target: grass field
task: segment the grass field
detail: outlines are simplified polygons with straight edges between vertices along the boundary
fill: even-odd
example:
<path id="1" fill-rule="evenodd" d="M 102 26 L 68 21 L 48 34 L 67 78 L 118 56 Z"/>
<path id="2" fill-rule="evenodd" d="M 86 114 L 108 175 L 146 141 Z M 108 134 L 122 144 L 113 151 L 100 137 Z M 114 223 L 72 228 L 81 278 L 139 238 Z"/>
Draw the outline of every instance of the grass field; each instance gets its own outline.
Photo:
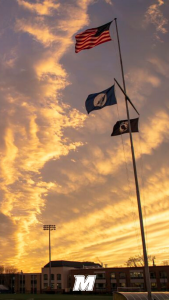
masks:
<path id="1" fill-rule="evenodd" d="M 4 294 L 0 294 L 0 300 L 91 300 L 112 300 L 113 298 L 112 296 L 104 295 L 66 295 L 56 294 L 52 295 L 40 294 Z"/>

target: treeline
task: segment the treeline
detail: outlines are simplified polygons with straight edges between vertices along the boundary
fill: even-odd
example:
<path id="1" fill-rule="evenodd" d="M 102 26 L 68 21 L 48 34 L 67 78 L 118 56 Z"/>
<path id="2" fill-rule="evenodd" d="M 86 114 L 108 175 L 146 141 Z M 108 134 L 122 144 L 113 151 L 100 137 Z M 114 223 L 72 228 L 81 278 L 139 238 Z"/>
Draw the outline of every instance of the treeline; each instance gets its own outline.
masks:
<path id="1" fill-rule="evenodd" d="M 8 266 L 0 265 L 0 274 L 2 274 L 6 273 L 7 274 L 11 274 L 18 273 L 18 269 L 16 267 L 12 266 Z"/>

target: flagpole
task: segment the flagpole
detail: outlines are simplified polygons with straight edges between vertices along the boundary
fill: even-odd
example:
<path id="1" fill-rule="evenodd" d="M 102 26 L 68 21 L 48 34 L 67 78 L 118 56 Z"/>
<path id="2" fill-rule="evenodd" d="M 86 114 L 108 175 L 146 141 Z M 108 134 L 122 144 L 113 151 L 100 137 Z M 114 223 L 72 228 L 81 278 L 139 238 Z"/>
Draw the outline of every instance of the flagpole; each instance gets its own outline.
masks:
<path id="1" fill-rule="evenodd" d="M 117 84 L 127 99 L 131 105 L 137 113 L 139 115 L 140 115 L 136 108 L 128 96 L 124 91 L 116 79 L 114 77 L 114 80 Z"/>
<path id="2" fill-rule="evenodd" d="M 142 213 L 140 196 L 138 180 L 136 165 L 134 149 L 132 135 L 131 128 L 129 111 L 127 98 L 125 94 L 125 99 L 126 109 L 129 127 L 129 132 L 131 148 L 132 156 L 133 166 L 135 181 L 136 191 L 138 207 L 140 224 L 141 233 L 143 250 L 144 261 L 145 273 L 146 284 L 147 288 L 148 296 L 148 300 L 152 300 L 151 293 L 150 276 L 149 271 L 147 254 L 146 247 L 145 237 L 143 221 Z M 122 75 L 123 85 L 124 91 L 126 95 L 126 88 L 124 75 L 123 64 L 122 58 L 121 51 L 119 36 L 117 24 L 117 18 L 115 18 L 116 31 L 117 35 L 118 44 L 120 61 Z"/>

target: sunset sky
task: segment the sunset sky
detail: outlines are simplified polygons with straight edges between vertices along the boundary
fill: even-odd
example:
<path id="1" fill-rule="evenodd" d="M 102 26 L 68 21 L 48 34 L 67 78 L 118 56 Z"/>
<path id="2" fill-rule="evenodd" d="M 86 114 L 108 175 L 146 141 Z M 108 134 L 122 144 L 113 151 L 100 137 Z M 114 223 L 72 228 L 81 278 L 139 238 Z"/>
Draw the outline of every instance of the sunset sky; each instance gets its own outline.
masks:
<path id="1" fill-rule="evenodd" d="M 119 88 L 115 86 L 118 105 L 109 106 L 88 115 L 85 108 L 85 101 L 88 95 L 102 91 L 114 84 L 114 77 L 122 84 L 115 27 L 113 22 L 110 28 L 111 41 L 89 50 L 84 50 L 75 55 L 75 35 L 89 28 L 97 27 L 109 22 L 117 17 L 123 58 L 127 92 L 140 113 L 139 132 L 133 135 L 139 180 L 148 254 L 157 256 L 155 261 L 158 266 L 169 259 L 169 84 L 169 0 L 14 0 L 0 0 L 0 6 L 0 227 L 0 264 L 13 265 L 24 272 L 40 272 L 42 267 L 48 262 L 48 232 L 43 231 L 43 224 L 56 224 L 56 231 L 51 232 L 52 242 L 52 260 L 66 260 L 102 262 L 109 266 L 124 266 L 128 258 L 142 253 L 137 204 L 132 166 L 129 138 L 128 134 L 111 137 L 113 126 L 120 119 L 126 119 L 124 98 Z M 130 107 L 131 117 L 137 117 L 135 111 Z"/>

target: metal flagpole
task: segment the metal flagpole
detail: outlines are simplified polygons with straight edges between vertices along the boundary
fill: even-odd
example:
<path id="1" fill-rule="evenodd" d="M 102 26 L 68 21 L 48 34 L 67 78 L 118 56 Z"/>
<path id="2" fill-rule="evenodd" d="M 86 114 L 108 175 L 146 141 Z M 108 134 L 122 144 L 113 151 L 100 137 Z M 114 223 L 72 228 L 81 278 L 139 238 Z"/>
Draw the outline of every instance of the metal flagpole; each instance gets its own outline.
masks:
<path id="1" fill-rule="evenodd" d="M 127 99 L 131 105 L 137 113 L 139 115 L 140 115 L 136 108 L 128 96 L 124 91 L 116 79 L 114 77 L 114 80 L 117 84 Z"/>
<path id="2" fill-rule="evenodd" d="M 146 247 L 145 237 L 144 230 L 142 213 L 140 196 L 138 180 L 137 173 L 135 157 L 134 150 L 132 135 L 131 128 L 129 111 L 127 98 L 125 95 L 125 100 L 127 116 L 128 120 L 129 128 L 129 132 L 131 148 L 133 165 L 134 175 L 135 179 L 136 191 L 138 207 L 140 223 L 141 235 L 142 239 L 143 253 L 144 258 L 145 276 L 147 289 L 148 295 L 148 300 L 152 300 L 151 293 L 150 277 L 149 272 L 148 261 Z M 123 85 L 124 91 L 126 95 L 126 88 L 124 74 L 122 58 L 120 44 L 119 36 L 118 31 L 117 22 L 117 18 L 115 18 L 116 30 L 118 43 L 120 62 L 122 75 Z"/>

